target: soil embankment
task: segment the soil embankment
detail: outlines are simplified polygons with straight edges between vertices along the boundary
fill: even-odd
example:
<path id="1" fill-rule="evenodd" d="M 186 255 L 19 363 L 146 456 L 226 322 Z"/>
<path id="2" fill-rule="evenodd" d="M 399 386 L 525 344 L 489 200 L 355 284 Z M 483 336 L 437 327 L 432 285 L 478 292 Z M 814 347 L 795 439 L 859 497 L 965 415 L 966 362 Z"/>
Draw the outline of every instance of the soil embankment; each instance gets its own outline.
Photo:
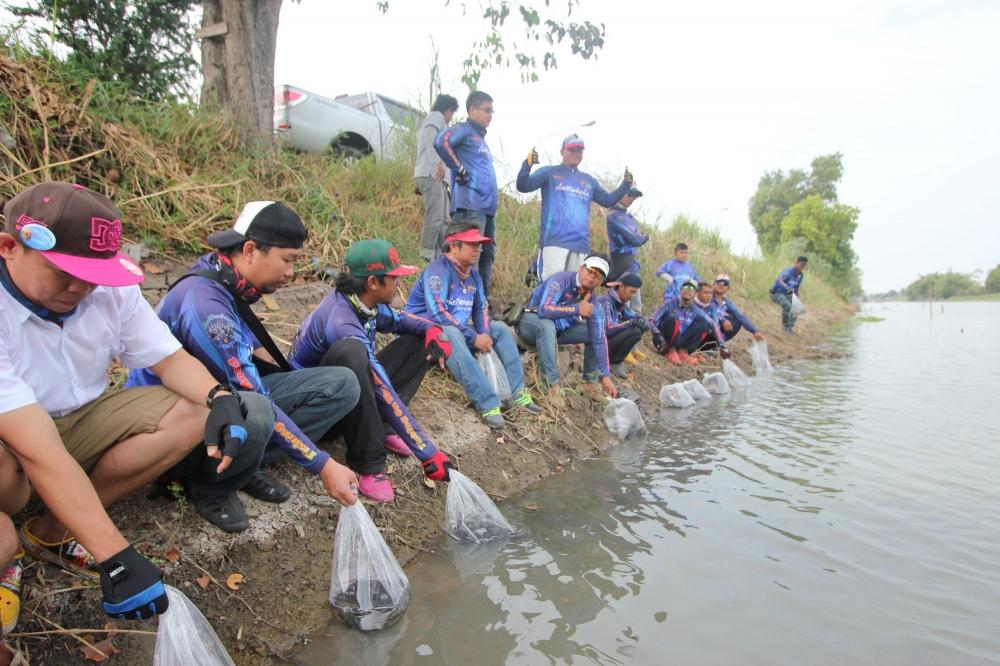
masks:
<path id="1" fill-rule="evenodd" d="M 286 462 L 276 466 L 273 473 L 295 490 L 292 499 L 277 506 L 242 496 L 252 520 L 251 528 L 240 535 L 227 535 L 204 522 L 184 498 L 149 499 L 142 490 L 111 509 L 111 515 L 132 543 L 163 566 L 169 583 L 185 592 L 210 620 L 238 665 L 273 664 L 274 658 L 288 655 L 308 636 L 320 631 L 333 618 L 327 601 L 333 536 L 338 514 L 338 503 L 326 496 L 318 480 Z M 547 407 L 542 418 L 518 414 L 506 429 L 495 433 L 482 424 L 457 384 L 443 370 L 431 370 L 411 406 L 416 417 L 461 469 L 495 499 L 508 498 L 548 475 L 558 473 L 614 443 L 603 424 L 602 406 L 590 400 L 579 383 L 582 352 L 563 348 L 559 358 L 565 368 L 566 386 L 573 388 L 565 411 Z M 390 506 L 367 502 L 367 508 L 402 565 L 435 548 L 440 539 L 446 484 L 427 487 L 416 461 L 390 456 L 389 470 L 398 500 Z M 72 589 L 80 585 L 59 569 L 33 562 L 26 570 L 25 610 L 19 632 L 54 630 L 54 626 L 96 629 L 85 637 L 92 644 L 106 638 L 97 589 Z M 800 320 L 797 335 L 770 334 L 780 328 L 777 305 L 747 304 L 747 313 L 766 330 L 773 363 L 834 356 L 840 352 L 824 344 L 827 332 L 845 318 L 848 310 L 810 312 Z M 673 367 L 657 356 L 644 340 L 647 357 L 620 386 L 639 395 L 639 406 L 648 420 L 660 410 L 657 397 L 660 385 L 720 369 L 718 359 L 696 367 Z M 289 287 L 259 309 L 275 339 L 288 342 L 305 314 L 318 303 L 329 286 L 309 281 Z M 69 636 L 18 637 L 32 664 L 85 663 L 80 642 Z M 120 651 L 109 663 L 150 663 L 154 642 L 153 635 L 118 634 L 113 642 Z M 175 270 L 149 276 L 146 285 L 149 299 L 156 303 Z M 735 359 L 749 374 L 748 335 L 740 335 L 733 346 Z M 534 356 L 523 354 L 527 378 L 535 377 Z M 130 624 L 128 628 L 156 632 L 152 621 Z M 339 442 L 327 445 L 341 459 L 343 447 Z M 243 577 L 239 584 L 229 577 L 235 573 Z"/>

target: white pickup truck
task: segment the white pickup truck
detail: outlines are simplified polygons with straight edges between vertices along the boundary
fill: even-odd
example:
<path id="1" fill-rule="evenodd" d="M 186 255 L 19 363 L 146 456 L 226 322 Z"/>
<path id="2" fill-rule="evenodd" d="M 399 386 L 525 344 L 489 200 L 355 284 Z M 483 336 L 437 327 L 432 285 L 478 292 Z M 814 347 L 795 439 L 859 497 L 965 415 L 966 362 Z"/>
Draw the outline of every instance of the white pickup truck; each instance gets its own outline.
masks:
<path id="1" fill-rule="evenodd" d="M 274 130 L 280 141 L 302 151 L 320 153 L 330 150 L 346 159 L 373 154 L 380 159 L 393 156 L 403 132 L 416 128 L 425 114 L 407 105 L 380 94 L 371 92 L 354 95 L 344 95 L 331 99 L 291 85 L 283 84 L 275 87 L 274 114 Z"/>

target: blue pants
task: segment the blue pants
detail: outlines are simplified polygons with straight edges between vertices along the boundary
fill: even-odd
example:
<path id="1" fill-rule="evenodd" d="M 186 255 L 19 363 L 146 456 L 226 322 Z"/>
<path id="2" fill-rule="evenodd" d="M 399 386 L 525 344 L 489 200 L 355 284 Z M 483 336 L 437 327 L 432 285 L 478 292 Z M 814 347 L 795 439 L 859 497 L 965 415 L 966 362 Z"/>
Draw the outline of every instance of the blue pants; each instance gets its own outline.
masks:
<path id="1" fill-rule="evenodd" d="M 667 346 L 690 353 L 694 352 L 703 345 L 710 331 L 710 325 L 701 318 L 697 318 L 682 332 L 680 328 L 680 321 L 668 314 L 663 317 L 659 324 L 659 330 L 667 342 Z"/>
<path id="2" fill-rule="evenodd" d="M 538 361 L 542 368 L 545 380 L 550 386 L 558 383 L 560 379 L 557 352 L 557 344 L 585 344 L 583 376 L 585 381 L 595 381 L 599 374 L 596 354 L 590 343 L 588 327 L 585 322 L 578 322 L 569 328 L 557 333 L 554 320 L 539 317 L 537 313 L 525 312 L 518 325 L 518 333 L 526 343 L 535 345 Z"/>
<path id="3" fill-rule="evenodd" d="M 481 233 L 492 239 L 493 243 L 486 243 L 482 245 L 482 249 L 478 264 L 478 268 L 484 287 L 484 297 L 488 295 L 493 265 L 497 249 L 495 219 L 493 215 L 488 215 L 482 212 L 465 209 L 457 209 L 452 215 L 452 222 L 473 222 L 477 224 Z"/>
<path id="4" fill-rule="evenodd" d="M 452 344 L 452 352 L 446 364 L 450 372 L 463 387 L 467 395 L 480 413 L 499 407 L 501 403 L 475 356 L 475 350 L 470 347 L 460 330 L 453 326 L 446 326 L 442 328 Z M 524 388 L 524 374 L 517 347 L 510 329 L 502 321 L 490 321 L 490 336 L 493 342 L 493 348 L 504 367 L 514 397 Z"/>

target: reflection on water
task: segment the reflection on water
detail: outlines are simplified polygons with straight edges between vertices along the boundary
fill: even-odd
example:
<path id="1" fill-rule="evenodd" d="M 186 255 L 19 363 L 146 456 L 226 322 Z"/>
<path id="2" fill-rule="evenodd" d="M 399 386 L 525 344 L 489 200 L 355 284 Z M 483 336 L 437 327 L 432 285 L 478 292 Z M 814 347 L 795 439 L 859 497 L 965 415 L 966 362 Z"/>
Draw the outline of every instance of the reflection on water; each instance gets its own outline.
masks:
<path id="1" fill-rule="evenodd" d="M 862 324 L 844 333 L 847 358 L 780 368 L 743 391 L 684 410 L 663 410 L 648 439 L 615 446 L 604 459 L 585 462 L 547 481 L 501 510 L 528 533 L 521 540 L 470 547 L 449 541 L 410 571 L 414 599 L 406 617 L 394 628 L 368 635 L 335 626 L 296 658 L 301 664 L 967 664 L 1000 663 L 1000 490 L 1000 428 L 995 414 L 999 383 L 1000 304 L 961 303 L 930 314 L 918 304 L 889 304 L 871 308 L 886 321 Z"/>

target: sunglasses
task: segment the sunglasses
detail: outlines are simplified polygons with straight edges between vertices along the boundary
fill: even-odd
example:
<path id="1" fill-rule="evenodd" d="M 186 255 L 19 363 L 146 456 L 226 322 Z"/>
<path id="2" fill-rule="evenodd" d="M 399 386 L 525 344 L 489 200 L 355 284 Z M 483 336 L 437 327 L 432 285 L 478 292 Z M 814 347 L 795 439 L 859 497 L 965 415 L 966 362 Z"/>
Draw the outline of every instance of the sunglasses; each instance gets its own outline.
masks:
<path id="1" fill-rule="evenodd" d="M 573 153 L 582 153 L 585 149 L 581 147 L 574 147 L 572 148 L 566 148 L 567 151 Z"/>
<path id="2" fill-rule="evenodd" d="M 682 286 L 681 285 L 681 290 L 689 290 L 693 291 L 697 289 L 694 285 L 686 284 Z"/>
<path id="3" fill-rule="evenodd" d="M 600 278 L 604 278 L 605 274 L 598 269 L 591 267 L 587 267 L 587 271 L 592 275 Z"/>
<path id="4" fill-rule="evenodd" d="M 725 286 L 729 286 L 730 282 L 726 280 L 717 280 L 716 283 L 717 284 Z"/>

